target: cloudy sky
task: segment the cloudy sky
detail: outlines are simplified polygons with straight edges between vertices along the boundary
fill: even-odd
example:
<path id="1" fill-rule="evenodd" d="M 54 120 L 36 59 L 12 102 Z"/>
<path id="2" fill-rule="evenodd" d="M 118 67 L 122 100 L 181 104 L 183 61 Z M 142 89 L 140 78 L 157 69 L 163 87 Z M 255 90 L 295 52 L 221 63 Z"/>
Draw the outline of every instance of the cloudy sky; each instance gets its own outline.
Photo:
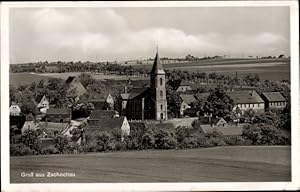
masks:
<path id="1" fill-rule="evenodd" d="M 123 60 L 154 57 L 157 44 L 161 56 L 168 57 L 183 57 L 188 54 L 199 56 L 228 55 L 235 57 L 254 55 L 264 56 L 284 54 L 289 56 L 289 9 L 284 7 L 226 7 L 205 7 L 199 8 L 191 8 L 17 8 L 10 10 L 10 63 L 16 63 L 42 61 L 80 61 L 106 61 Z"/>

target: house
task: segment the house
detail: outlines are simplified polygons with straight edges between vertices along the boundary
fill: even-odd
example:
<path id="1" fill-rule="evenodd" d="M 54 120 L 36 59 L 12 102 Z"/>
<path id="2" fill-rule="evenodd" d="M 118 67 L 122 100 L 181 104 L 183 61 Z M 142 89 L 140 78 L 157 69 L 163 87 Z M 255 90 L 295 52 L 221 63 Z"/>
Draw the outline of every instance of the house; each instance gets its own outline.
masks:
<path id="1" fill-rule="evenodd" d="M 69 123 L 71 119 L 71 110 L 68 108 L 51 108 L 47 110 L 47 115 L 46 113 L 45 121 L 49 122 L 60 123 Z"/>
<path id="2" fill-rule="evenodd" d="M 121 131 L 121 137 L 122 139 L 130 134 L 130 126 L 127 120 L 126 116 L 120 116 L 116 113 L 114 111 L 114 115 L 110 117 L 111 113 L 101 113 L 104 111 L 99 111 L 95 113 L 93 112 L 88 120 L 89 129 L 88 127 L 86 130 L 86 132 L 102 131 L 106 131 L 110 132 L 115 131 Z"/>
<path id="3" fill-rule="evenodd" d="M 186 94 L 181 94 L 180 97 L 182 101 L 180 107 L 180 115 L 184 115 L 184 111 L 190 108 L 191 108 L 192 103 L 196 101 L 196 97 L 195 99 L 194 95 Z"/>
<path id="4" fill-rule="evenodd" d="M 150 87 L 146 87 L 135 89 L 133 89 L 129 92 L 125 91 L 121 96 L 122 101 L 120 106 L 121 110 L 120 113 L 125 116 L 129 119 L 134 120 L 134 119 L 139 120 L 149 119 L 160 120 L 168 120 L 167 113 L 167 106 L 165 78 L 165 74 L 157 52 L 155 57 L 154 62 L 152 69 L 150 73 Z"/>
<path id="5" fill-rule="evenodd" d="M 238 106 L 238 108 L 242 111 L 242 113 L 247 110 L 252 109 L 255 111 L 263 111 L 265 108 L 265 103 L 264 101 L 256 91 L 252 90 L 253 91 L 230 91 L 226 93 L 230 98 L 232 98 L 235 104 L 233 110 L 236 110 Z"/>
<path id="6" fill-rule="evenodd" d="M 192 89 L 191 85 L 187 82 L 181 80 L 181 82 L 179 86 L 178 86 L 176 90 L 178 92 L 182 92 L 180 93 L 186 92 L 192 90 Z"/>
<path id="7" fill-rule="evenodd" d="M 87 91 L 78 78 L 78 77 L 73 76 L 69 76 L 66 81 L 66 84 L 68 88 L 68 92 L 74 91 L 74 94 L 79 97 L 79 96 L 83 95 L 87 93 Z"/>
<path id="8" fill-rule="evenodd" d="M 111 94 L 109 93 L 107 94 L 101 94 L 93 95 L 88 101 L 88 102 L 93 104 L 95 108 L 95 110 L 112 109 L 113 109 L 114 105 L 114 100 Z"/>
<path id="9" fill-rule="evenodd" d="M 11 116 L 20 116 L 21 110 L 20 106 L 18 104 L 14 103 L 12 103 L 9 109 L 10 115 Z"/>
<path id="10" fill-rule="evenodd" d="M 48 98 L 44 95 L 40 101 L 37 105 L 37 107 L 41 113 L 46 113 L 49 108 L 49 102 Z"/>
<path id="11" fill-rule="evenodd" d="M 265 109 L 272 109 L 276 108 L 278 109 L 286 107 L 287 101 L 280 92 L 262 92 L 261 96 L 262 98 L 265 102 Z"/>

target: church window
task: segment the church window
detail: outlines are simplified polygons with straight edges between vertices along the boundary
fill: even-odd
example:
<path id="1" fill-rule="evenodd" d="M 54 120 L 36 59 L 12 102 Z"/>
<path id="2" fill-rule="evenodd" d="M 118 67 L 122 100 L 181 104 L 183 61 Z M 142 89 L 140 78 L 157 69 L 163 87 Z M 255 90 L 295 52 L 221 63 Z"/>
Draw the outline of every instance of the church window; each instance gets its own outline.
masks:
<path id="1" fill-rule="evenodd" d="M 163 96 L 163 91 L 161 89 L 160 94 L 161 99 Z"/>
<path id="2" fill-rule="evenodd" d="M 162 112 L 161 115 L 161 119 L 164 119 L 164 116 Z"/>
<path id="3" fill-rule="evenodd" d="M 163 105 L 161 105 L 161 110 L 163 110 Z"/>
<path id="4" fill-rule="evenodd" d="M 163 79 L 161 77 L 160 79 L 160 85 L 162 86 L 163 83 Z"/>

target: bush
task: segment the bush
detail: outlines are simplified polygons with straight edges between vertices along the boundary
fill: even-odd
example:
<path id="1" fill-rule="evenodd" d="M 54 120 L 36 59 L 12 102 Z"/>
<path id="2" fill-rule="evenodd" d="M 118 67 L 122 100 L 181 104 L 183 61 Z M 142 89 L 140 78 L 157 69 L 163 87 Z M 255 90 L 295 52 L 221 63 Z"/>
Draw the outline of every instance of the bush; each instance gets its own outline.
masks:
<path id="1" fill-rule="evenodd" d="M 99 132 L 97 135 L 96 134 L 94 138 L 97 145 L 96 147 L 96 151 L 100 152 L 103 151 L 113 150 L 115 145 L 115 141 L 113 137 L 110 133 L 103 131 Z"/>
<path id="2" fill-rule="evenodd" d="M 172 149 L 176 148 L 177 144 L 177 139 L 176 141 L 175 135 L 174 133 L 164 130 L 158 130 L 158 132 L 154 134 L 155 142 L 155 148 L 158 149 Z"/>
<path id="3" fill-rule="evenodd" d="M 154 148 L 155 144 L 155 140 L 154 135 L 152 131 L 150 131 L 146 132 L 142 137 L 141 142 L 141 148 L 144 149 L 150 149 Z"/>
<path id="4" fill-rule="evenodd" d="M 67 136 L 63 135 L 58 135 L 56 138 L 55 142 L 54 147 L 58 149 L 59 153 L 69 153 L 70 148 L 69 144 L 69 140 Z"/>
<path id="5" fill-rule="evenodd" d="M 22 135 L 20 139 L 20 143 L 22 143 L 28 147 L 32 150 L 36 152 L 34 153 L 39 153 L 41 148 L 41 147 L 38 136 L 39 136 L 38 132 L 33 130 L 26 130 Z"/>
<path id="6" fill-rule="evenodd" d="M 224 137 L 224 142 L 228 145 L 250 145 L 252 142 L 249 140 L 241 136 L 228 136 Z"/>
<path id="7" fill-rule="evenodd" d="M 15 156 L 31 155 L 35 154 L 35 151 L 33 150 L 29 147 L 21 143 L 17 144 L 11 144 L 10 147 L 10 155 Z"/>
<path id="8" fill-rule="evenodd" d="M 58 154 L 59 152 L 59 150 L 52 145 L 46 147 L 42 149 L 41 150 L 41 154 Z"/>
<path id="9" fill-rule="evenodd" d="M 277 128 L 272 125 L 271 125 L 264 123 L 259 123 L 257 124 L 247 125 L 243 127 L 243 132 L 242 136 L 249 140 L 255 145 L 283 145 L 290 144 L 290 134 L 288 131 Z"/>

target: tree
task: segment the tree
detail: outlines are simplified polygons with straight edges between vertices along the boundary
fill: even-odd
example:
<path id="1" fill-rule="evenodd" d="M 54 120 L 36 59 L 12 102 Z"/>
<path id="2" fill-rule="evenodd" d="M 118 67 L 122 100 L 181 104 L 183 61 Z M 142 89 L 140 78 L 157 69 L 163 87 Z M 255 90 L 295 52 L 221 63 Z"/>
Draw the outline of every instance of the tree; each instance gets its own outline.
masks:
<path id="1" fill-rule="evenodd" d="M 90 84 L 94 83 L 95 81 L 96 80 L 92 77 L 93 76 L 87 73 L 81 73 L 78 77 L 80 81 L 85 88 Z"/>
<path id="2" fill-rule="evenodd" d="M 220 117 L 224 117 L 230 114 L 232 111 L 234 104 L 233 100 L 227 95 L 225 91 L 222 87 L 219 87 L 214 90 L 211 91 L 209 96 L 208 96 L 207 100 L 204 105 L 204 112 L 208 114 L 212 114 L 213 117 L 217 117 L 216 116 Z"/>
<path id="3" fill-rule="evenodd" d="M 168 109 L 169 113 L 176 117 L 179 117 L 180 115 L 180 108 L 182 100 L 181 99 L 179 95 L 180 94 L 175 91 L 169 86 L 168 85 L 166 89 L 167 91 L 167 97 Z"/>

